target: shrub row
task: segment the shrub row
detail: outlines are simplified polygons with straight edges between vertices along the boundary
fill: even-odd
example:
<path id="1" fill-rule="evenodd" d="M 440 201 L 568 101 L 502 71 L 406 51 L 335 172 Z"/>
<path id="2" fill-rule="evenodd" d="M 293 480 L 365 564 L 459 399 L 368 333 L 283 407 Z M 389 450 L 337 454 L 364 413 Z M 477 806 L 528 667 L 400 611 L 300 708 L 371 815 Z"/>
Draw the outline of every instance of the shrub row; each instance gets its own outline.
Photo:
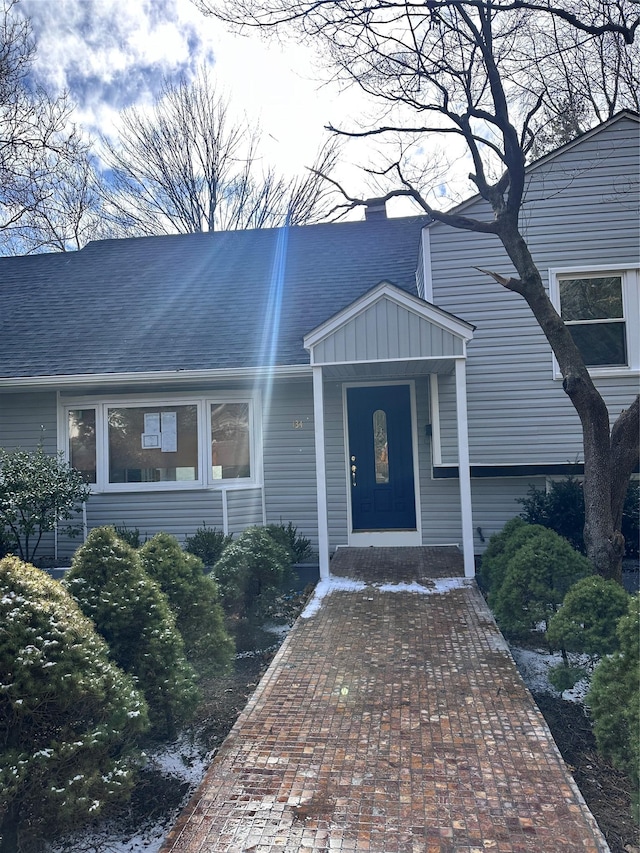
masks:
<path id="1" fill-rule="evenodd" d="M 590 688 L 586 698 L 599 751 L 630 776 L 634 791 L 640 791 L 640 619 L 639 615 L 640 595 L 630 596 L 617 582 L 594 575 L 592 565 L 557 533 L 540 525 L 528 524 L 521 518 L 514 518 L 491 540 L 483 558 L 478 577 L 499 625 L 508 637 L 519 641 L 535 632 L 540 640 L 545 639 L 549 647 L 562 653 L 563 663 L 549 672 L 551 682 L 560 691 L 571 688 L 580 679 L 592 675 Z M 634 804 L 637 818 L 640 807 L 637 794 Z"/>
<path id="2" fill-rule="evenodd" d="M 283 583 L 295 553 L 305 543 L 293 526 L 275 525 L 271 529 L 249 528 L 234 541 L 204 527 L 188 544 L 193 548 L 208 546 L 207 559 L 212 559 L 212 543 L 220 547 L 212 574 L 205 573 L 202 559 L 182 549 L 176 539 L 161 532 L 136 549 L 109 527 L 95 529 L 76 553 L 70 570 L 62 583 L 12 555 L 0 560 L 0 853 L 17 850 L 46 833 L 50 835 L 98 815 L 107 803 L 128 797 L 134 782 L 142 737 L 173 738 L 180 726 L 192 716 L 199 698 L 198 676 L 221 673 L 233 658 L 234 644 L 225 626 L 225 611 L 235 618 L 266 613 Z M 140 546 L 138 531 L 126 531 L 129 542 Z"/>

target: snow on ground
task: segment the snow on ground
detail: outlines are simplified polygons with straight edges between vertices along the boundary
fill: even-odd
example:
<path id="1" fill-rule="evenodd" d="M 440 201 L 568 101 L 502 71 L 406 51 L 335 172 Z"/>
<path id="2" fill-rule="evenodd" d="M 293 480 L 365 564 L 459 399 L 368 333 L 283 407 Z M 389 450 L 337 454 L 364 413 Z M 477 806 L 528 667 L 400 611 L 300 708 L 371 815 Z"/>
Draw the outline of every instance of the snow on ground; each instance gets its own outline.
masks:
<path id="1" fill-rule="evenodd" d="M 552 653 L 542 650 L 531 650 L 512 646 L 510 650 L 520 674 L 531 692 L 536 693 L 547 693 L 574 702 L 583 702 L 589 686 L 587 680 L 581 680 L 570 690 L 559 693 L 549 682 L 549 670 L 563 662 L 560 653 Z M 588 663 L 589 658 L 580 656 L 577 662 L 579 666 Z"/>

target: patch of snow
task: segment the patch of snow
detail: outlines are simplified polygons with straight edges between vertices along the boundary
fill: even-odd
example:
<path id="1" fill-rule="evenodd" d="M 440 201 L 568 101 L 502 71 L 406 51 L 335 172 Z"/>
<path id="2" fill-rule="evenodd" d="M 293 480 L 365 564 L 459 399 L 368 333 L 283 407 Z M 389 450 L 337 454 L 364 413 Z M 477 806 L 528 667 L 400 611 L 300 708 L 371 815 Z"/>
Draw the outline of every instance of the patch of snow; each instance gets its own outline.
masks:
<path id="1" fill-rule="evenodd" d="M 561 653 L 552 653 L 542 650 L 530 650 L 512 646 L 511 652 L 519 672 L 530 691 L 540 693 L 547 693 L 573 702 L 582 703 L 589 688 L 589 682 L 585 679 L 581 680 L 572 688 L 561 693 L 555 689 L 549 680 L 549 670 L 562 663 Z M 580 656 L 577 663 L 584 666 L 590 659 L 586 656 Z"/>
<path id="2" fill-rule="evenodd" d="M 336 591 L 361 591 L 366 588 L 366 584 L 362 582 L 339 577 L 329 577 L 331 578 L 321 580 L 316 586 L 313 596 L 301 614 L 300 618 L 308 619 L 317 613 L 324 598 L 328 595 Z"/>
<path id="3" fill-rule="evenodd" d="M 458 577 L 446 578 L 435 579 L 432 585 L 428 586 L 421 585 L 416 582 L 408 583 L 391 583 L 376 585 L 376 588 L 382 592 L 408 592 L 426 595 L 443 594 L 455 589 L 459 589 L 469 586 L 471 582 L 469 579 Z"/>

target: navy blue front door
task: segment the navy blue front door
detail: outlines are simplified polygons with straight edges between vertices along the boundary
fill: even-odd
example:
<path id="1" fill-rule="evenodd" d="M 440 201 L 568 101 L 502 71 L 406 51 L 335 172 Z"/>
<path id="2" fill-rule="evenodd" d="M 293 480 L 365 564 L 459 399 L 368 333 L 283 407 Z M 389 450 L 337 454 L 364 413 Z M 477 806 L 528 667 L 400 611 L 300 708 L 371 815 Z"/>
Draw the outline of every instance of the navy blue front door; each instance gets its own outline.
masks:
<path id="1" fill-rule="evenodd" d="M 353 531 L 416 530 L 410 390 L 408 385 L 352 387 L 347 389 L 349 468 L 352 514 Z"/>

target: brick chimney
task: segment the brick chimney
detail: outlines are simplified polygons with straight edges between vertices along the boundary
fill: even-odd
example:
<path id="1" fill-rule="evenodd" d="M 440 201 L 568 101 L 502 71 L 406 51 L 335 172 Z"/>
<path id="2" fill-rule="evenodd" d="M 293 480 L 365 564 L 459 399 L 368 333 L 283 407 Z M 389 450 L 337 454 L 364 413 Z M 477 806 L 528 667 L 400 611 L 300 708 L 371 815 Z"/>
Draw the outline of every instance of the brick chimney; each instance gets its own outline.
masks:
<path id="1" fill-rule="evenodd" d="M 367 221 L 372 220 L 376 220 L 387 219 L 386 204 L 384 200 L 380 199 L 370 199 L 365 208 L 365 218 Z"/>

